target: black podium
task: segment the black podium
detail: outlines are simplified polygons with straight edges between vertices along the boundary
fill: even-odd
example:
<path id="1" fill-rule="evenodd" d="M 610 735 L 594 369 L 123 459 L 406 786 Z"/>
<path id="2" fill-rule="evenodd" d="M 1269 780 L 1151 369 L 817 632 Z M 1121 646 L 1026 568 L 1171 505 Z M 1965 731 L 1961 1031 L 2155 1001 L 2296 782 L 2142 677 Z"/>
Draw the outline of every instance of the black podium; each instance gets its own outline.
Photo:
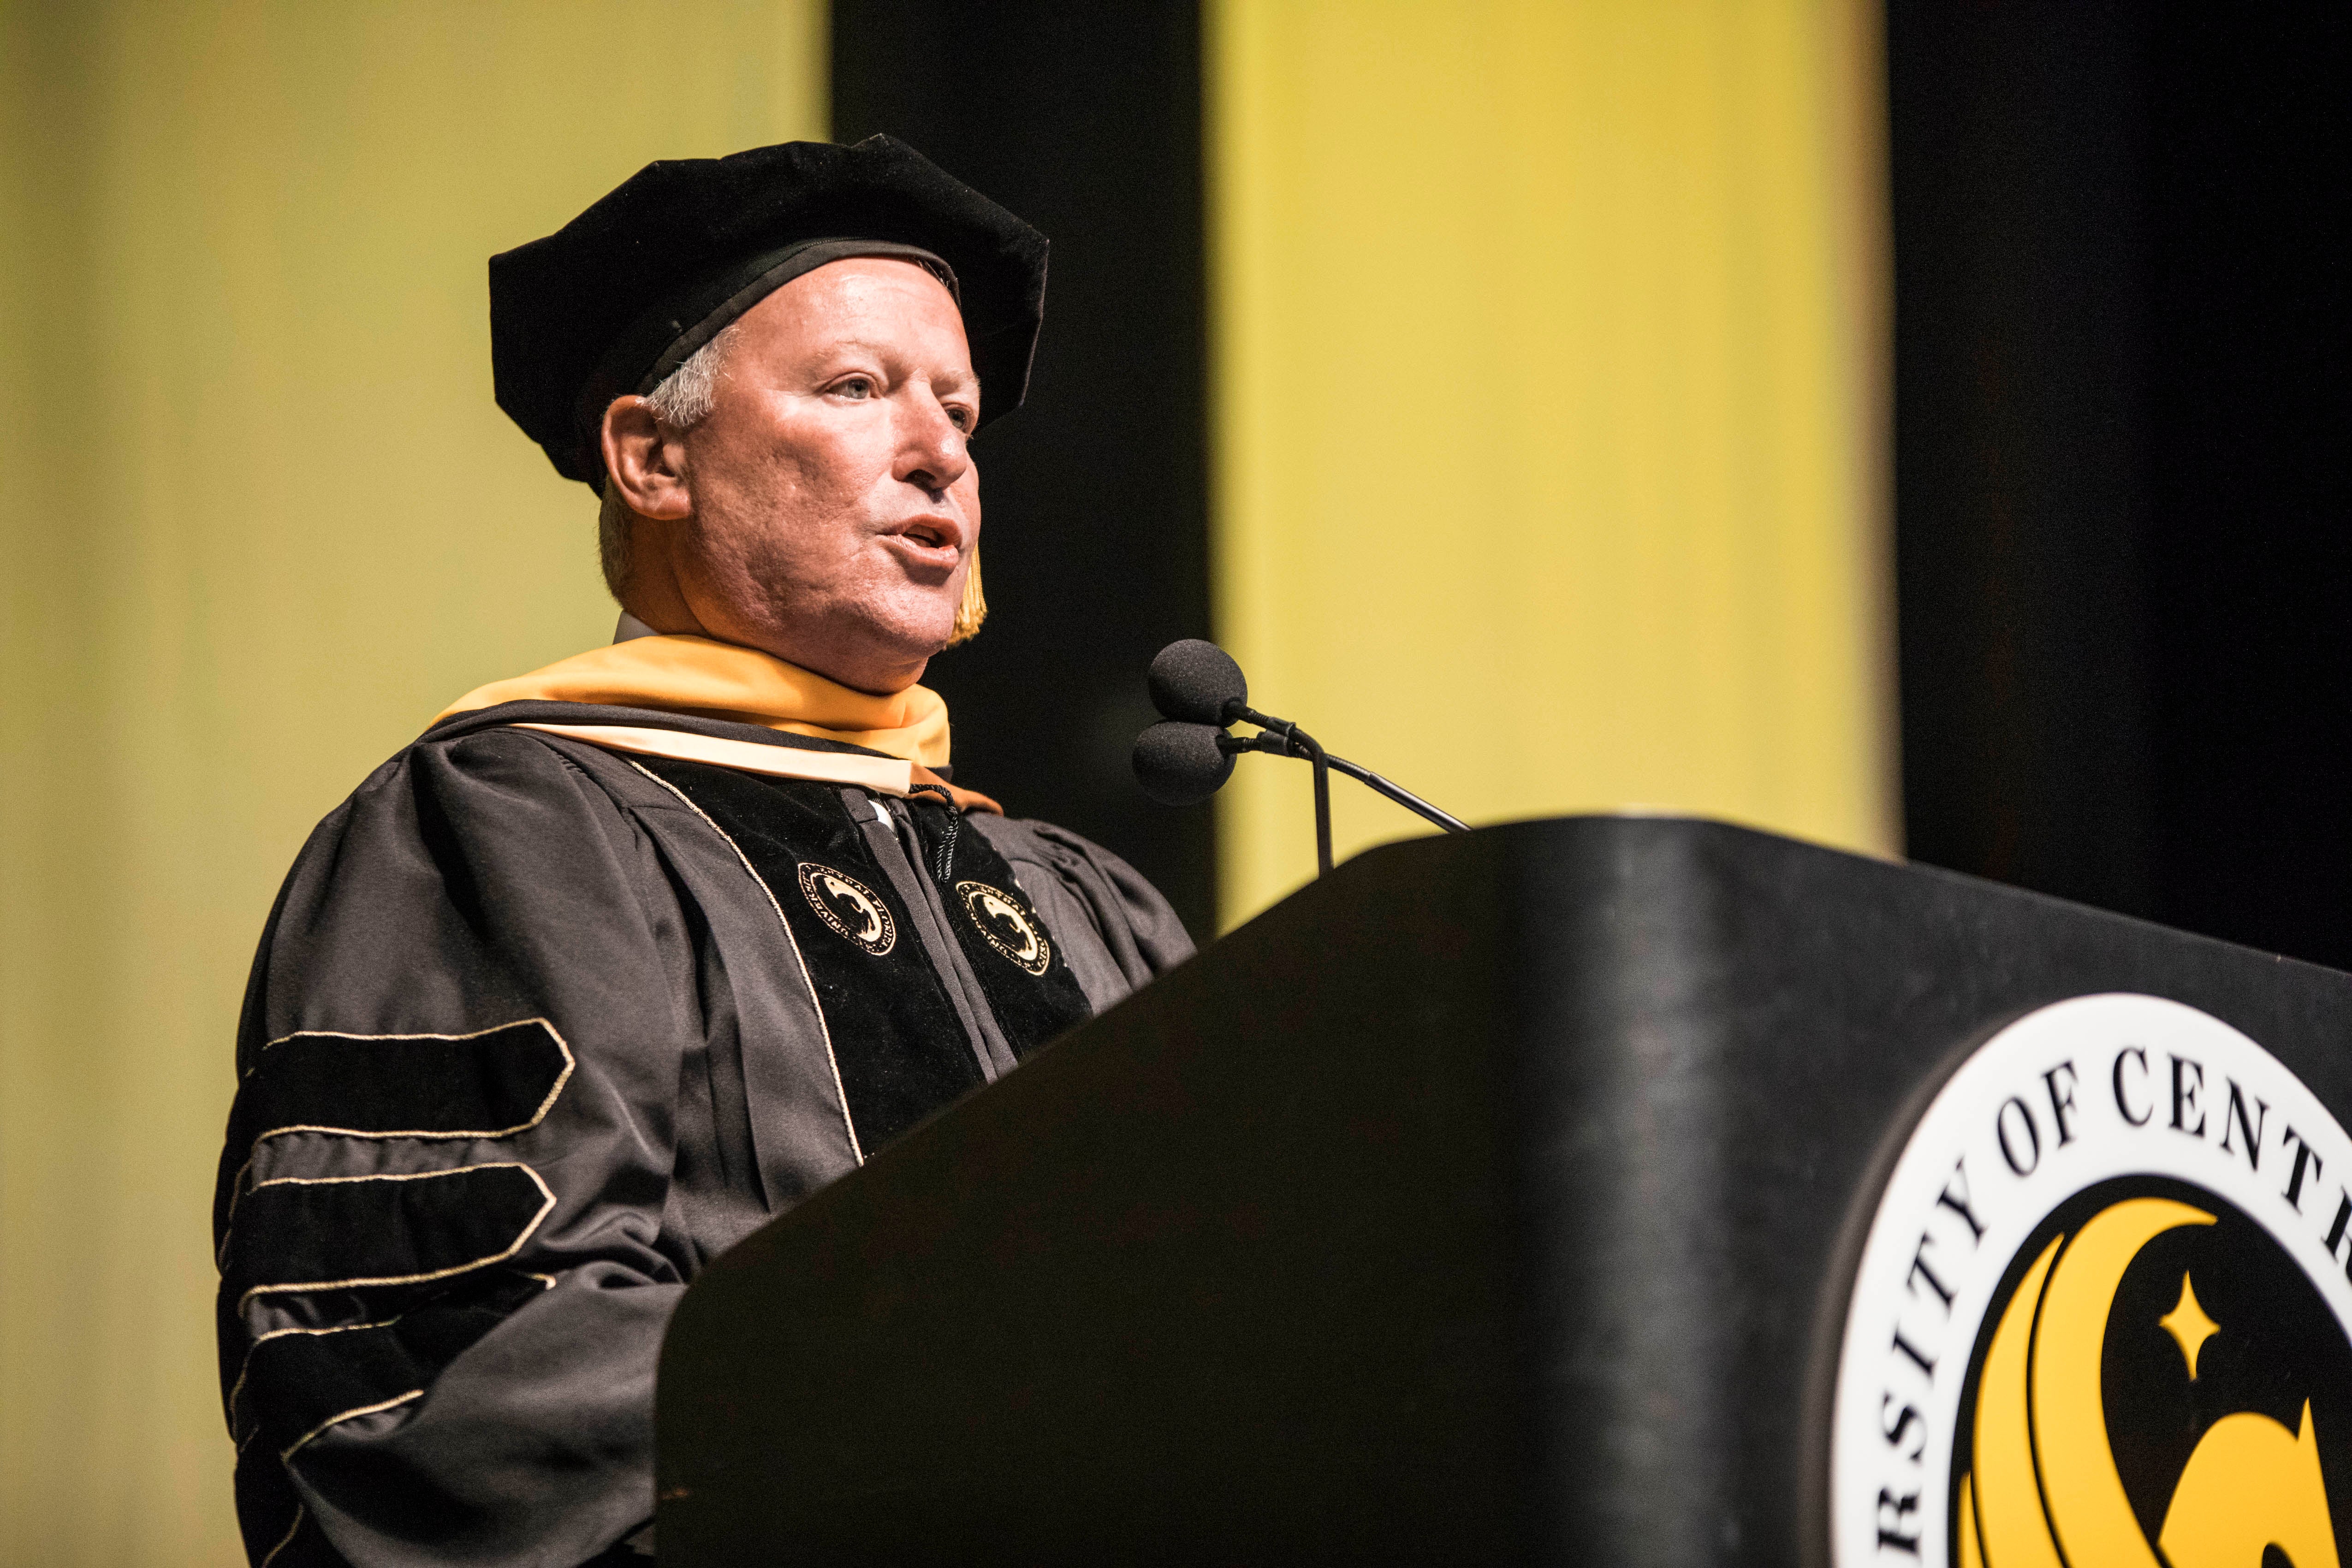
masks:
<path id="1" fill-rule="evenodd" d="M 659 1540 L 664 1563 L 1812 1563 L 1827 1560 L 1828 1413 L 1857 1256 L 1896 1150 L 1952 1066 L 2006 1024 L 2047 1003 L 2094 992 L 2141 992 L 2189 1004 L 2253 1037 L 2341 1119 L 2352 1103 L 2352 977 L 1982 882 L 1687 819 L 1601 817 L 1532 823 L 1388 847 L 1346 865 L 898 1142 L 718 1260 L 683 1299 L 659 1373 Z"/>

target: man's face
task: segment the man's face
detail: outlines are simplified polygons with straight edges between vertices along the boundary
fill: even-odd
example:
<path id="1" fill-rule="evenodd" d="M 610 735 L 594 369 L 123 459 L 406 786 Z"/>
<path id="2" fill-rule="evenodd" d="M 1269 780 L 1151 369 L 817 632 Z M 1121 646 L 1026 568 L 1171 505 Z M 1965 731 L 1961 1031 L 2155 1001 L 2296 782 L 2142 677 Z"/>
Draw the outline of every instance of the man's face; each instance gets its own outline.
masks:
<path id="1" fill-rule="evenodd" d="M 960 311 L 945 287 L 916 264 L 882 258 L 832 262 L 784 286 L 740 318 L 725 354 L 711 414 L 684 437 L 685 479 L 693 502 L 673 554 L 679 591 L 698 621 L 715 637 L 761 648 L 866 690 L 894 690 L 912 682 L 950 636 L 981 525 L 977 475 L 966 447 L 981 403 Z"/>

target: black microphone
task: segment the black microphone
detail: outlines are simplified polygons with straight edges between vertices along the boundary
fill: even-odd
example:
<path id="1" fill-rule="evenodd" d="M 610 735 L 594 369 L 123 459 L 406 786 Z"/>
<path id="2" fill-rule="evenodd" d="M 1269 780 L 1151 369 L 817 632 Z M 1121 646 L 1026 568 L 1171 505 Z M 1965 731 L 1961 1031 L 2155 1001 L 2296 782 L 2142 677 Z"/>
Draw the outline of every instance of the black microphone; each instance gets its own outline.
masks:
<path id="1" fill-rule="evenodd" d="M 1187 638 L 1168 645 L 1153 658 L 1146 679 L 1154 707 L 1168 719 L 1219 728 L 1233 722 L 1247 701 L 1247 682 L 1239 666 L 1224 650 L 1205 639 Z"/>
<path id="2" fill-rule="evenodd" d="M 1208 799 L 1230 777 L 1236 753 L 1256 750 L 1306 759 L 1312 763 L 1319 875 L 1332 869 L 1328 771 L 1337 769 L 1451 832 L 1467 832 L 1467 825 L 1370 770 L 1329 754 L 1293 722 L 1259 712 L 1247 705 L 1247 682 L 1236 661 L 1218 647 L 1202 639 L 1185 639 L 1165 646 L 1150 667 L 1147 684 L 1155 707 L 1167 718 L 1139 734 L 1130 760 L 1137 779 L 1147 794 L 1166 805 L 1190 805 Z M 1257 725 L 1262 733 L 1242 739 L 1225 732 L 1237 721 Z"/>
<path id="3" fill-rule="evenodd" d="M 1228 780 L 1234 764 L 1234 755 L 1219 744 L 1231 739 L 1212 724 L 1164 720 L 1147 728 L 1137 738 L 1131 758 L 1134 773 L 1146 794 L 1161 805 L 1184 807 L 1207 800 Z"/>

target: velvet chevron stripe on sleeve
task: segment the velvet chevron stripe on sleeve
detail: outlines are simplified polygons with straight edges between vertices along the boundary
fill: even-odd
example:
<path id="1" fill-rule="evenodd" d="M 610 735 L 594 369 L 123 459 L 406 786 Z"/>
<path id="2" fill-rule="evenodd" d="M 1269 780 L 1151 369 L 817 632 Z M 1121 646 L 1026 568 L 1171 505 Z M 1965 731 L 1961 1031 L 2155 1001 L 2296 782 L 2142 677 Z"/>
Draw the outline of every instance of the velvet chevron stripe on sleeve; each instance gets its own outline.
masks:
<path id="1" fill-rule="evenodd" d="M 570 1077 L 573 1064 L 569 1047 L 547 1019 L 532 1018 L 467 1035 L 368 1035 L 304 1030 L 267 1045 L 241 1088 L 236 1111 L 240 1134 L 251 1142 L 291 1131 L 375 1137 L 435 1138 L 501 1138 L 527 1129 L 542 1119 Z"/>
<path id="2" fill-rule="evenodd" d="M 553 1205 L 553 1194 L 534 1170 L 509 1162 L 420 1173 L 277 1180 L 257 1184 L 240 1197 L 225 1250 L 222 1273 L 241 1303 L 261 1294 L 426 1284 L 500 1261 L 517 1252 Z"/>

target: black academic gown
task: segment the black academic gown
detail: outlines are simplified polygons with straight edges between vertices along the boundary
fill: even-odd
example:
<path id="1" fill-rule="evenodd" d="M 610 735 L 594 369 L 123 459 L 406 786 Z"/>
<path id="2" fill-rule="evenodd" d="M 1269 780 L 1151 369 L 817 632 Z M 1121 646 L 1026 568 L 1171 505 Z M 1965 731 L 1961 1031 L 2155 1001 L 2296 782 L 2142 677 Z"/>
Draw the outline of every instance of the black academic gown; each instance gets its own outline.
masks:
<path id="1" fill-rule="evenodd" d="M 256 1564 L 579 1564 L 637 1532 L 652 1514 L 652 1392 L 660 1335 L 685 1286 L 709 1259 L 925 1116 L 1189 955 L 1192 944 L 1164 900 L 1120 859 L 1061 829 L 842 786 L 638 754 L 513 726 L 526 721 L 642 726 L 805 751 L 854 751 L 753 727 L 635 710 L 527 701 L 447 719 L 377 771 L 315 831 L 289 875 L 263 936 L 239 1028 L 237 1092 L 215 1202 L 222 1372 L 247 1547 Z"/>

